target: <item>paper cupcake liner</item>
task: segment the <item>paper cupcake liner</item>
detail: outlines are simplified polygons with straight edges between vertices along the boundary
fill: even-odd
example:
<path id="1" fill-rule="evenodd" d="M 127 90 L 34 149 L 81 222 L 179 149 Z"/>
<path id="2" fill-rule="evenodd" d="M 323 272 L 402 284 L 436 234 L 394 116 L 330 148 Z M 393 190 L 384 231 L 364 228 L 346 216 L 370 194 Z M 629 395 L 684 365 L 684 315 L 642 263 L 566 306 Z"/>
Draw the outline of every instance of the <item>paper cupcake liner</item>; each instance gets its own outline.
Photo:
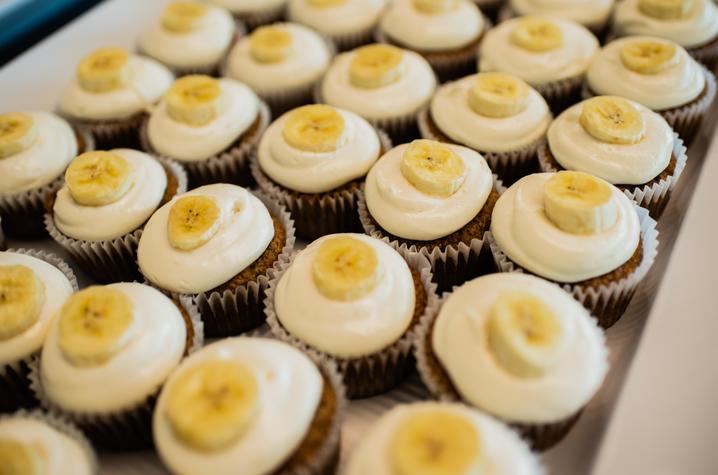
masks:
<path id="1" fill-rule="evenodd" d="M 337 357 L 320 351 L 290 334 L 281 324 L 277 316 L 274 304 L 274 297 L 277 285 L 282 275 L 290 266 L 292 262 L 285 262 L 269 283 L 265 300 L 265 312 L 270 330 L 275 337 L 305 352 L 316 352 L 324 361 L 334 361 L 343 377 L 348 397 L 353 399 L 368 397 L 384 393 L 396 386 L 405 378 L 414 366 L 412 347 L 415 332 L 419 325 L 418 323 L 409 328 L 401 337 L 387 348 L 366 356 L 345 358 Z M 398 250 L 411 269 L 419 272 L 422 285 L 426 294 L 427 302 L 420 321 L 428 314 L 435 312 L 439 300 L 436 294 L 436 286 L 433 282 L 430 264 L 425 256 L 405 250 Z"/>
<path id="2" fill-rule="evenodd" d="M 375 25 L 370 26 L 370 27 L 360 31 L 338 35 L 327 35 L 334 43 L 338 52 L 349 51 L 356 48 L 373 42 Z"/>
<path id="3" fill-rule="evenodd" d="M 545 84 L 533 86 L 545 99 L 554 115 L 557 116 L 566 109 L 581 100 L 581 86 L 585 75 L 581 75 L 553 81 Z"/>
<path id="4" fill-rule="evenodd" d="M 241 21 L 250 31 L 255 29 L 260 26 L 273 23 L 280 21 L 284 18 L 285 10 L 285 5 L 283 4 L 278 7 L 266 11 L 242 13 L 233 13 L 234 19 Z"/>
<path id="5" fill-rule="evenodd" d="M 67 120 L 79 131 L 90 133 L 95 139 L 95 145 L 97 149 L 104 150 L 116 148 L 139 148 L 140 142 L 139 143 L 138 133 L 142 124 L 148 115 L 144 111 L 124 119 L 106 120 L 96 120 L 96 121 L 80 119 L 67 116 L 62 116 Z"/>
<path id="6" fill-rule="evenodd" d="M 504 3 L 504 0 L 474 0 L 474 3 L 480 8 L 481 12 L 495 23 L 499 22 L 498 21 L 498 15 L 500 10 Z"/>
<path id="7" fill-rule="evenodd" d="M 606 40 L 609 30 L 609 19 L 607 19 L 605 24 L 594 26 L 586 26 L 597 38 L 601 44 L 605 44 L 608 41 Z M 497 17 L 497 22 L 500 23 L 518 16 L 508 3 L 498 10 Z"/>
<path id="8" fill-rule="evenodd" d="M 3 232 L 2 225 L 2 218 L 0 215 L 0 251 L 2 251 L 6 250 L 7 246 L 6 245 L 5 236 Z"/>
<path id="9" fill-rule="evenodd" d="M 76 239 L 63 234 L 57 227 L 52 213 L 47 213 L 44 218 L 44 223 L 50 237 L 64 248 L 78 265 L 95 280 L 101 283 L 141 280 L 141 276 L 136 264 L 137 247 L 143 231 L 143 226 L 120 237 L 107 240 L 91 241 Z M 178 188 L 174 196 L 187 191 L 187 178 L 182 166 L 175 162 L 164 158 L 158 157 L 164 168 L 174 175 L 178 182 Z"/>
<path id="10" fill-rule="evenodd" d="M 707 70 L 714 71 L 718 65 L 718 37 L 706 45 L 691 48 L 687 48 L 687 52 L 696 60 L 706 66 Z"/>

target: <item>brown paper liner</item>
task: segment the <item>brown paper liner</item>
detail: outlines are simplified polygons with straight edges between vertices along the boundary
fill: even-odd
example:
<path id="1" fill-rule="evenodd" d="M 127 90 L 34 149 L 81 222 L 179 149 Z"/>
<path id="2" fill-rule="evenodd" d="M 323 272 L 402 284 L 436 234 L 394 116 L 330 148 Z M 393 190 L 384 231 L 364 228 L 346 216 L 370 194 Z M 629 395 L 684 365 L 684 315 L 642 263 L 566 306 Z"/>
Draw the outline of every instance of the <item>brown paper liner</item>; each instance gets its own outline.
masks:
<path id="1" fill-rule="evenodd" d="M 285 5 L 283 4 L 276 8 L 265 11 L 246 13 L 232 13 L 236 20 L 241 21 L 250 32 L 260 26 L 277 22 L 283 20 L 285 15 Z"/>
<path id="2" fill-rule="evenodd" d="M 139 149 L 140 144 L 138 134 L 141 126 L 148 115 L 144 110 L 127 118 L 121 119 L 93 120 L 76 118 L 65 115 L 63 117 L 71 123 L 78 131 L 90 133 L 95 139 L 96 148 L 102 150 L 107 150 L 117 148 L 130 148 Z"/>
<path id="3" fill-rule="evenodd" d="M 699 62 L 706 66 L 709 71 L 714 71 L 718 65 L 718 36 L 711 41 L 704 45 L 690 48 L 686 48 L 688 53 Z"/>
<path id="4" fill-rule="evenodd" d="M 2 251 L 6 250 L 7 246 L 6 245 L 5 236 L 2 229 L 2 218 L 0 215 L 0 251 Z"/>
<path id="5" fill-rule="evenodd" d="M 474 3 L 480 8 L 481 12 L 491 20 L 494 24 L 498 22 L 498 15 L 500 10 L 504 3 L 504 0 L 474 0 Z"/>
<path id="6" fill-rule="evenodd" d="M 349 51 L 363 45 L 365 45 L 373 42 L 374 28 L 376 27 L 373 25 L 368 28 L 360 31 L 338 35 L 327 35 L 334 43 L 338 52 Z"/>

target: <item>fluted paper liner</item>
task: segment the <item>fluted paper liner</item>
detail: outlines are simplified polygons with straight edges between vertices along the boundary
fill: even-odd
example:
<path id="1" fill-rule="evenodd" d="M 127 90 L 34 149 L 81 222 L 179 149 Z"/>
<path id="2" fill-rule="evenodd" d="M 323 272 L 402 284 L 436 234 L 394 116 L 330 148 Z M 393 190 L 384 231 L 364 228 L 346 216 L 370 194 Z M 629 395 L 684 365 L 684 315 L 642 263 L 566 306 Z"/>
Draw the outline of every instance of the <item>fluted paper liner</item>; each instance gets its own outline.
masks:
<path id="1" fill-rule="evenodd" d="M 360 31 L 335 35 L 326 35 L 335 43 L 338 52 L 349 51 L 356 48 L 374 42 L 373 38 L 375 26 L 371 24 L 371 26 Z"/>
<path id="2" fill-rule="evenodd" d="M 260 26 L 281 21 L 284 17 L 285 11 L 285 5 L 283 4 L 278 7 L 263 11 L 257 12 L 237 13 L 233 13 L 234 19 L 241 21 L 249 30 L 253 30 Z"/>
<path id="3" fill-rule="evenodd" d="M 718 65 L 718 36 L 712 41 L 705 45 L 691 48 L 687 48 L 687 52 L 696 60 L 706 66 L 707 69 L 711 71 L 716 69 Z"/>
<path id="4" fill-rule="evenodd" d="M 606 38 L 610 21 L 610 18 L 607 18 L 605 24 L 597 26 L 593 26 L 589 27 L 584 25 L 590 31 L 595 35 L 601 44 L 606 44 L 604 38 Z M 518 16 L 508 3 L 498 8 L 497 17 L 497 22 L 500 23 L 511 19 Z"/>
<path id="5" fill-rule="evenodd" d="M 77 118 L 65 115 L 62 116 L 80 131 L 90 133 L 95 139 L 96 147 L 103 150 L 126 147 L 131 148 L 136 148 L 139 144 L 138 133 L 142 124 L 148 115 L 147 111 L 141 111 L 127 118 L 121 119 L 93 120 Z"/>

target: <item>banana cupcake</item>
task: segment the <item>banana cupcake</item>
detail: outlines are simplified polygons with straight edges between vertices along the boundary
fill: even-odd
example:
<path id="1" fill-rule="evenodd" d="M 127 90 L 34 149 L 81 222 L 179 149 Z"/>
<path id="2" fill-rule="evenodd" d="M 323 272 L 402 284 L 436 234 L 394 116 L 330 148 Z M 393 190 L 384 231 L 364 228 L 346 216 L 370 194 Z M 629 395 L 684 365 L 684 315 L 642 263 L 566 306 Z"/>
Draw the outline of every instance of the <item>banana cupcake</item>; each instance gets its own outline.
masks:
<path id="1" fill-rule="evenodd" d="M 148 285 L 124 282 L 103 286 L 92 286 L 77 292 L 65 301 L 58 315 L 51 323 L 40 359 L 32 362 L 30 378 L 33 390 L 45 408 L 64 415 L 82 429 L 95 444 L 114 449 L 150 448 L 152 442 L 151 429 L 152 410 L 161 386 L 185 356 L 201 347 L 203 338 L 202 324 L 195 306 L 186 298 L 172 300 Z"/>
<path id="2" fill-rule="evenodd" d="M 584 99 L 596 95 L 614 95 L 635 101 L 661 114 L 687 145 L 691 143 L 716 95 L 716 80 L 714 75 L 690 56 L 684 48 L 670 41 L 654 37 L 628 37 L 613 41 L 601 49 L 588 69 L 583 93 Z"/>
<path id="3" fill-rule="evenodd" d="M 536 154 L 539 147 L 543 142 L 552 116 L 545 99 L 534 89 L 517 77 L 503 73 L 479 73 L 441 86 L 433 97 L 429 108 L 419 115 L 419 127 L 422 137 L 436 141 L 457 143 L 478 151 L 487 161 L 491 169 L 506 184 L 511 184 L 521 177 L 537 170 Z"/>
<path id="4" fill-rule="evenodd" d="M 45 200 L 61 186 L 63 172 L 72 159 L 79 153 L 94 150 L 94 137 L 85 130 L 74 130 L 66 121 L 52 113 L 39 111 L 29 111 L 0 114 L 0 213 L 3 217 L 2 225 L 8 234 L 19 239 L 32 239 L 46 236 L 43 220 L 45 209 Z"/>
<path id="5" fill-rule="evenodd" d="M 639 207 L 617 187 L 595 176 L 576 171 L 562 171 L 555 173 L 542 173 L 526 176 L 507 189 L 496 202 L 491 221 L 491 233 L 488 238 L 495 263 L 501 272 L 523 271 L 539 276 L 559 284 L 587 308 L 603 328 L 608 328 L 622 316 L 638 285 L 652 265 L 657 253 L 657 239 L 656 222 L 649 217 L 647 210 Z"/>
<path id="6" fill-rule="evenodd" d="M 257 159 L 252 164 L 252 173 L 261 190 L 269 195 L 274 196 L 288 208 L 294 220 L 298 236 L 311 240 L 326 234 L 361 230 L 357 212 L 357 200 L 361 192 L 361 184 L 367 172 L 379 157 L 391 148 L 391 141 L 384 133 L 376 129 L 355 113 L 325 105 L 309 105 L 290 111 L 271 124 L 263 136 L 258 149 Z"/>
<path id="7" fill-rule="evenodd" d="M 83 154 L 73 160 L 65 173 L 65 183 L 51 198 L 48 212 L 45 216 L 45 225 L 50 236 L 67 251 L 81 268 L 99 282 L 130 281 L 141 278 L 136 265 L 137 246 L 145 223 L 155 210 L 178 194 L 186 191 L 187 179 L 183 169 L 177 164 L 164 159 L 157 160 L 149 155 L 132 149 L 116 149 L 109 151 L 96 151 Z"/>
<path id="8" fill-rule="evenodd" d="M 601 37 L 607 29 L 614 6 L 615 0 L 509 0 L 508 4 L 499 14 L 499 21 L 508 19 L 515 15 L 544 15 L 569 20 L 580 24 L 588 28 Z"/>
<path id="9" fill-rule="evenodd" d="M 599 48 L 599 42 L 591 32 L 580 24 L 567 20 L 557 18 L 538 16 L 526 16 L 512 19 L 502 23 L 488 32 L 481 44 L 479 56 L 479 71 L 484 72 L 496 71 L 512 74 L 522 79 L 538 90 L 548 102 L 554 113 L 558 113 L 579 100 L 581 84 L 591 61 Z"/>
<path id="10" fill-rule="evenodd" d="M 376 32 L 376 39 L 381 42 L 388 43 L 417 52 L 423 56 L 431 65 L 441 81 L 458 78 L 475 71 L 475 67 L 478 47 L 485 33 L 490 26 L 473 0 L 394 0 L 383 15 Z"/>
<path id="11" fill-rule="evenodd" d="M 414 366 L 411 351 L 414 334 L 421 318 L 431 312 L 437 301 L 429 263 L 422 255 L 406 252 L 399 253 L 383 241 L 361 234 L 334 234 L 317 239 L 292 259 L 270 283 L 265 310 L 270 328 L 274 336 L 305 351 L 319 351 L 323 359 L 334 360 L 343 376 L 349 398 L 368 397 L 386 392 L 401 382 Z"/>
<path id="12" fill-rule="evenodd" d="M 443 401 L 458 401 L 477 408 L 515 427 L 535 450 L 545 450 L 559 442 L 576 422 L 585 406 L 600 388 L 608 370 L 608 351 L 603 333 L 589 313 L 568 293 L 556 285 L 539 278 L 519 273 L 486 275 L 466 283 L 443 298 L 440 310 L 423 321 L 416 343 L 417 363 L 421 377 L 433 396 Z"/>
<path id="13" fill-rule="evenodd" d="M 166 67 L 152 59 L 133 54 L 122 48 L 114 47 L 106 47 L 97 50 L 84 57 L 77 67 L 75 76 L 63 92 L 58 104 L 59 113 L 80 129 L 87 130 L 95 137 L 98 147 L 103 149 L 126 146 L 133 147 L 138 146 L 138 131 L 150 108 L 157 103 L 173 81 L 173 75 Z"/>
<path id="14" fill-rule="evenodd" d="M 0 253 L 0 345 L 0 412 L 10 412 L 22 407 L 34 406 L 38 403 L 32 392 L 27 378 L 30 372 L 29 366 L 32 360 L 38 356 L 51 321 L 66 299 L 78 288 L 76 278 L 68 265 L 54 254 L 41 251 L 20 249 Z"/>
<path id="15" fill-rule="evenodd" d="M 193 1 L 174 1 L 167 5 L 162 14 L 143 34 L 139 41 L 139 48 L 144 54 L 161 62 L 179 76 L 192 73 L 217 74 L 221 63 L 236 36 L 242 36 L 244 28 L 241 23 L 237 23 L 229 12 L 222 8 Z"/>
<path id="16" fill-rule="evenodd" d="M 276 201 L 263 196 L 256 196 L 245 189 L 231 184 L 215 184 L 200 187 L 175 198 L 155 212 L 147 223 L 138 245 L 138 263 L 141 272 L 151 283 L 168 293 L 191 295 L 200 308 L 207 336 L 220 337 L 238 334 L 257 327 L 264 322 L 263 303 L 265 290 L 270 278 L 283 262 L 287 261 L 294 244 L 294 226 L 286 209 Z"/>
<path id="17" fill-rule="evenodd" d="M 241 21 L 251 29 L 253 29 L 259 26 L 280 21 L 284 16 L 287 0 L 207 0 L 208 3 L 224 8 L 232 13 L 235 18 Z"/>
<path id="18" fill-rule="evenodd" d="M 360 219 L 366 233 L 389 243 L 398 250 L 418 252 L 429 259 L 440 292 L 445 291 L 492 268 L 484 252 L 485 235 L 489 230 L 492 210 L 502 188 L 500 182 L 496 182 L 488 165 L 480 154 L 465 147 L 422 139 L 395 147 L 380 158 L 367 175 L 363 197 L 359 202 Z"/>
<path id="19" fill-rule="evenodd" d="M 662 116 L 636 102 L 614 96 L 597 96 L 574 106 L 565 111 L 551 124 L 548 134 L 548 145 L 544 144 L 539 151 L 539 160 L 543 171 L 552 172 L 566 169 L 581 171 L 594 175 L 615 185 L 642 207 L 648 209 L 652 217 L 657 220 L 661 215 L 686 164 L 686 150 L 681 139 L 673 131 Z"/>
<path id="20" fill-rule="evenodd" d="M 508 475 L 539 475 L 544 474 L 538 458 L 513 430 L 479 411 L 464 405 L 452 403 L 422 402 L 410 404 L 400 404 L 385 412 L 373 425 L 354 451 L 350 455 L 345 475 L 474 474 L 490 473 Z"/>

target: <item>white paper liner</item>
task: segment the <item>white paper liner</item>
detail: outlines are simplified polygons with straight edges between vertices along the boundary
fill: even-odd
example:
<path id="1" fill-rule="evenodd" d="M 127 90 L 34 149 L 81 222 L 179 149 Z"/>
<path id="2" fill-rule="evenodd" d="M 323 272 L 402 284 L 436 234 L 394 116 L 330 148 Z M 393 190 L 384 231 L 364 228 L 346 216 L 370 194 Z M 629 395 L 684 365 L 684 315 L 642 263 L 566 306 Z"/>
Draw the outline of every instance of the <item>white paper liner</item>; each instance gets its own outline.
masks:
<path id="1" fill-rule="evenodd" d="M 581 86 L 584 79 L 584 74 L 576 76 L 561 79 L 544 84 L 533 86 L 545 98 L 555 116 L 567 108 L 580 101 Z"/>
<path id="2" fill-rule="evenodd" d="M 109 149 L 123 147 L 135 148 L 139 143 L 138 136 L 138 132 L 148 113 L 143 111 L 124 119 L 106 120 L 95 120 L 83 119 L 67 116 L 63 116 L 66 120 L 72 124 L 78 131 L 90 133 L 95 139 L 95 144 L 98 149 Z"/>
<path id="3" fill-rule="evenodd" d="M 349 51 L 356 48 L 373 42 L 373 38 L 375 26 L 374 24 L 369 27 L 360 31 L 338 35 L 327 35 L 334 43 L 339 52 Z"/>
<path id="4" fill-rule="evenodd" d="M 265 11 L 246 13 L 233 13 L 234 19 L 241 21 L 250 31 L 255 29 L 260 26 L 277 22 L 283 20 L 285 12 L 285 4 L 283 4 L 278 7 Z"/>

